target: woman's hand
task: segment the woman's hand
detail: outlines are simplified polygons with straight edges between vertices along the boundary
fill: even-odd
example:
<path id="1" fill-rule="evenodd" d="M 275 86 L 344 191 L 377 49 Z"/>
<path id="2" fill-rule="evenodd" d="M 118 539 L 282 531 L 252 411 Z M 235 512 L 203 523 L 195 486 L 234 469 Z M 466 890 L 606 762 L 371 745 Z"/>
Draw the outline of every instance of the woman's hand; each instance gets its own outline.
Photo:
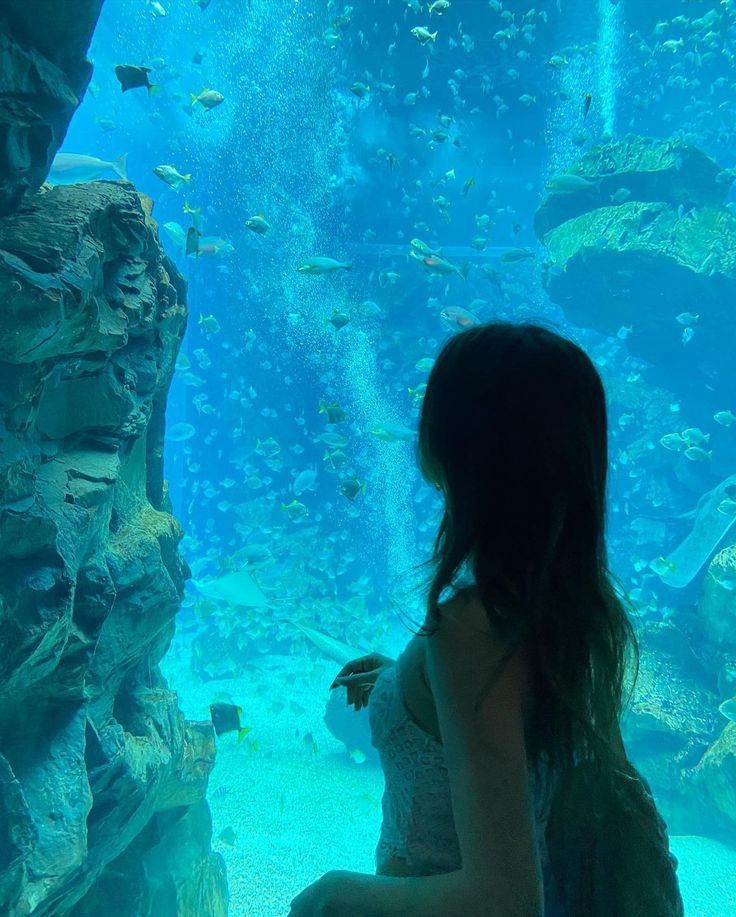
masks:
<path id="1" fill-rule="evenodd" d="M 287 917 L 350 917 L 351 911 L 347 895 L 349 888 L 349 873 L 341 871 L 330 871 L 305 889 L 291 901 L 291 908 Z"/>
<path id="2" fill-rule="evenodd" d="M 347 689 L 347 703 L 354 706 L 356 712 L 368 704 L 368 697 L 381 671 L 388 666 L 395 665 L 396 661 L 378 653 L 372 653 L 348 662 L 340 671 L 329 689 L 344 685 Z"/>

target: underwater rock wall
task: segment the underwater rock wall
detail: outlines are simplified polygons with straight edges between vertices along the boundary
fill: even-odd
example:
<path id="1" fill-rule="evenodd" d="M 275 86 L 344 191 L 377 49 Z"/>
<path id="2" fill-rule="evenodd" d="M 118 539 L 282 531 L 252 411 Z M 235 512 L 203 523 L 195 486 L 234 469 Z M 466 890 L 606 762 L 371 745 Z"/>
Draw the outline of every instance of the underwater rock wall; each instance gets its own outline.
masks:
<path id="1" fill-rule="evenodd" d="M 633 136 L 619 142 L 593 148 L 569 168 L 568 173 L 551 180 L 550 191 L 535 216 L 536 233 L 548 248 L 549 259 L 545 266 L 545 287 L 572 322 L 613 335 L 624 325 L 631 329 L 626 343 L 632 353 L 654 364 L 649 374 L 670 385 L 700 362 L 709 367 L 713 389 L 723 386 L 722 396 L 730 398 L 730 354 L 736 343 L 734 307 L 736 300 L 736 215 L 722 203 L 734 177 L 705 154 L 677 139 L 661 140 Z M 683 326 L 674 319 L 679 313 L 697 313 L 694 335 L 683 343 Z"/>
<path id="2" fill-rule="evenodd" d="M 187 569 L 177 550 L 182 531 L 171 514 L 162 469 L 165 404 L 186 319 L 185 283 L 159 246 L 148 201 L 127 183 L 97 182 L 26 193 L 21 210 L 0 220 L 0 684 L 0 914 L 97 915 L 108 912 L 112 899 L 118 915 L 225 915 L 228 903 L 223 861 L 210 850 L 211 823 L 204 795 L 215 752 L 213 726 L 185 721 L 157 666 L 172 638 Z"/>
<path id="3" fill-rule="evenodd" d="M 36 190 L 45 180 L 52 161 L 62 143 L 72 116 L 80 103 L 91 77 L 93 67 L 86 58 L 87 49 L 104 0 L 76 0 L 65 2 L 58 0 L 4 0 L 0 7 L 0 216 L 10 212 L 17 207 L 27 190 Z"/>

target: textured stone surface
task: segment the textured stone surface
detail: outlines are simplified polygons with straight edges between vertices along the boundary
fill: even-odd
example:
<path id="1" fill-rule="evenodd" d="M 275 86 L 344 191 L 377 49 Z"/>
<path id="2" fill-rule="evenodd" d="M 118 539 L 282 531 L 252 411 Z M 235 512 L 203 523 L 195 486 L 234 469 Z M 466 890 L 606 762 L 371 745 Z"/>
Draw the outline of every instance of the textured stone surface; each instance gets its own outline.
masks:
<path id="1" fill-rule="evenodd" d="M 699 605 L 699 618 L 702 622 L 704 635 L 716 652 L 732 656 L 736 654 L 736 572 L 736 545 L 730 545 L 719 552 L 710 563 Z"/>
<path id="2" fill-rule="evenodd" d="M 606 147 L 595 148 L 567 171 L 599 182 L 572 194 L 550 194 L 537 213 L 537 229 L 550 254 L 544 269 L 544 282 L 549 293 L 573 323 L 614 335 L 623 325 L 631 329 L 625 340 L 631 353 L 653 363 L 652 376 L 670 387 L 684 372 L 691 373 L 694 366 L 707 373 L 715 397 L 726 397 L 731 387 L 731 355 L 736 342 L 734 307 L 736 300 L 736 217 L 722 202 L 727 185 L 717 181 L 719 166 L 703 153 L 678 141 L 655 141 L 635 137 Z M 686 311 L 698 315 L 687 340 L 683 340 L 684 327 L 675 317 Z M 618 204 L 611 198 L 624 187 L 631 195 Z"/>
<path id="3" fill-rule="evenodd" d="M 682 217 L 668 204 L 631 202 L 615 207 L 603 207 L 580 215 L 551 231 L 546 238 L 552 266 L 547 275 L 547 291 L 564 309 L 571 321 L 581 325 L 593 324 L 597 329 L 613 335 L 623 325 L 634 328 L 627 342 L 633 352 L 653 362 L 678 365 L 684 359 L 713 359 L 736 343 L 736 323 L 733 316 L 736 299 L 736 217 L 727 210 L 703 206 Z M 684 347 L 682 341 L 683 326 L 674 320 L 681 311 L 699 313 L 693 339 Z"/>
<path id="4" fill-rule="evenodd" d="M 187 570 L 177 551 L 181 532 L 170 512 L 162 471 L 165 401 L 186 319 L 184 283 L 159 246 L 148 203 L 128 183 L 96 182 L 28 194 L 21 210 L 0 220 L 0 534 L 0 914 L 104 914 L 103 896 L 129 887 L 115 911 L 121 915 L 225 914 L 227 895 L 222 861 L 209 850 L 210 824 L 202 802 L 215 751 L 211 724 L 186 723 L 157 667 L 170 642 Z M 207 902 L 208 910 L 190 910 L 192 901 Z"/>
<path id="5" fill-rule="evenodd" d="M 725 721 L 725 727 L 719 737 L 707 750 L 692 772 L 693 802 L 713 814 L 716 825 L 731 839 L 736 831 L 736 725 Z"/>
<path id="6" fill-rule="evenodd" d="M 63 140 L 71 118 L 80 103 L 91 77 L 92 67 L 86 59 L 86 52 L 104 0 L 74 0 L 68 3 L 57 0 L 5 0 L 0 6 L 0 216 L 18 207 L 26 190 L 38 188 L 46 178 L 52 161 Z"/>
<path id="7" fill-rule="evenodd" d="M 665 140 L 632 136 L 618 142 L 592 148 L 567 170 L 567 174 L 579 176 L 596 184 L 572 193 L 552 191 L 541 204 L 535 216 L 535 230 L 541 239 L 553 228 L 591 209 L 608 206 L 612 197 L 625 188 L 630 194 L 629 201 L 655 202 L 666 201 L 676 208 L 680 205 L 716 206 L 722 203 L 728 186 L 715 183 L 720 167 L 703 152 L 675 138 Z"/>

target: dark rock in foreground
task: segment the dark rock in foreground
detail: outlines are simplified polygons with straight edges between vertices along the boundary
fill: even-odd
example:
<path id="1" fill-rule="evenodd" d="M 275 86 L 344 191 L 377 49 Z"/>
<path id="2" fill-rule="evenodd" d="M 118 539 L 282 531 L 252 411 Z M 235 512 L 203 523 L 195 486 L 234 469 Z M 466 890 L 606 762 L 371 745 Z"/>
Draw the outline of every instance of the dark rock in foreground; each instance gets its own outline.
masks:
<path id="1" fill-rule="evenodd" d="M 92 67 L 86 57 L 87 49 L 104 0 L 5 0 L 0 6 L 0 216 L 10 212 L 18 206 L 27 190 L 35 190 L 45 181 L 54 157 L 62 143 L 70 121 L 81 101 L 91 77 Z"/>
<path id="2" fill-rule="evenodd" d="M 171 641 L 187 568 L 177 552 L 182 531 L 170 513 L 162 467 L 165 402 L 186 320 L 185 283 L 159 247 L 148 201 L 127 184 L 100 182 L 27 195 L 22 209 L 0 221 L 0 711 L 0 914 L 106 914 L 113 899 L 117 915 L 191 915 L 191 902 L 205 902 L 214 917 L 227 913 L 224 863 L 209 850 L 210 824 L 203 799 L 215 752 L 212 724 L 186 723 L 157 666 Z"/>

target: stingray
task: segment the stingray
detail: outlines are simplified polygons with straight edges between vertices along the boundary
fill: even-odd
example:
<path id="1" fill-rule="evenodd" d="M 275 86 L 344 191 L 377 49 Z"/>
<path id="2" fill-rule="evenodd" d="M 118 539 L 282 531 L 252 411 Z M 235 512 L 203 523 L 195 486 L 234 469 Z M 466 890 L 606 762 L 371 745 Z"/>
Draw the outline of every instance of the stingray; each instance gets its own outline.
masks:
<path id="1" fill-rule="evenodd" d="M 270 603 L 253 578 L 244 568 L 239 571 L 228 573 L 219 578 L 205 581 L 193 580 L 194 587 L 205 597 L 212 600 L 240 607 L 261 608 L 269 607 Z"/>
<path id="2" fill-rule="evenodd" d="M 321 632 L 296 622 L 292 623 L 307 637 L 328 657 L 342 665 L 366 654 L 363 650 L 357 649 L 341 642 Z"/>
<path id="3" fill-rule="evenodd" d="M 718 508 L 721 503 L 736 486 L 736 474 L 725 479 L 718 486 L 701 497 L 695 511 L 695 520 L 693 528 L 683 541 L 666 558 L 667 563 L 672 567 L 660 576 L 667 585 L 677 588 L 683 588 L 691 582 L 720 546 L 736 521 L 736 515 L 721 513 Z"/>

